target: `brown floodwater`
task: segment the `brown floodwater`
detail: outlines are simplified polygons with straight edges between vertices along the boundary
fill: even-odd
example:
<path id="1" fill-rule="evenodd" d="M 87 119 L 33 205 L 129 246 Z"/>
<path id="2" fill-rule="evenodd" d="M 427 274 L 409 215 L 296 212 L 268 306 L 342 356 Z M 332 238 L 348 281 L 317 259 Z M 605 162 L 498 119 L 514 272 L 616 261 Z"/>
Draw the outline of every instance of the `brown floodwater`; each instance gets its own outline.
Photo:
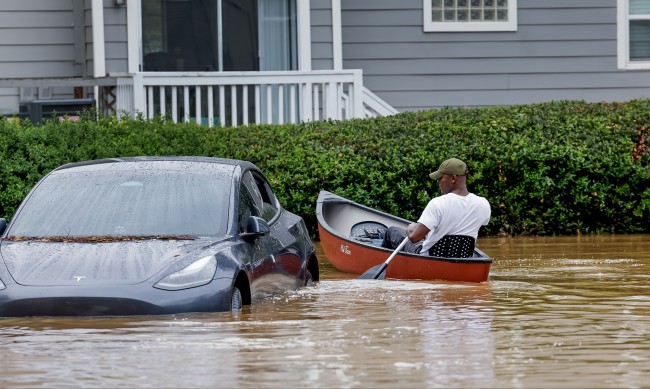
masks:
<path id="1" fill-rule="evenodd" d="M 405 388 L 417 387 L 526 388 L 638 388 L 650 386 L 650 235 L 615 235 L 611 236 L 480 238 L 477 246 L 495 259 L 487 282 L 479 284 L 434 282 L 361 280 L 333 269 L 321 252 L 321 281 L 313 286 L 272 298 L 237 313 L 115 318 L 48 318 L 0 319 L 0 388 L 38 387 L 187 388 Z"/>

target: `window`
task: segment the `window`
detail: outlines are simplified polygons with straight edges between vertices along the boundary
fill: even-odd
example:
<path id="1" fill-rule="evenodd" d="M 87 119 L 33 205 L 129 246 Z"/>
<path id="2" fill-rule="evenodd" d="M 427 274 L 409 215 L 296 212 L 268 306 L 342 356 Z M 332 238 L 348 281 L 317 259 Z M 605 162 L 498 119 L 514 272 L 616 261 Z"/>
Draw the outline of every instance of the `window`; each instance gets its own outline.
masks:
<path id="1" fill-rule="evenodd" d="M 142 29 L 143 71 L 247 71 L 270 70 L 292 70 L 297 68 L 296 0 L 142 0 Z"/>
<path id="2" fill-rule="evenodd" d="M 261 194 L 263 201 L 263 211 L 262 216 L 265 220 L 269 222 L 278 215 L 279 208 L 278 207 L 279 203 L 277 199 L 271 189 L 268 183 L 264 181 L 260 178 L 257 178 L 257 184 Z"/>
<path id="3" fill-rule="evenodd" d="M 259 176 L 249 171 L 243 174 L 241 192 L 242 196 L 240 202 L 240 222 L 246 223 L 248 216 L 252 215 L 261 217 L 269 223 L 278 213 L 278 202 L 268 184 Z M 242 211 L 249 213 L 242 216 Z M 241 207 L 241 203 L 246 206 Z"/>
<path id="4" fill-rule="evenodd" d="M 238 211 L 240 224 L 240 232 L 245 231 L 248 219 L 251 216 L 261 216 L 262 214 L 263 202 L 255 181 L 250 172 L 246 172 L 242 177 L 240 192 L 240 198 Z"/>
<path id="5" fill-rule="evenodd" d="M 650 69 L 650 1 L 646 0 L 618 0 L 618 64 L 620 69 Z"/>
<path id="6" fill-rule="evenodd" d="M 423 0 L 424 20 L 424 31 L 517 31 L 517 0 Z"/>
<path id="7" fill-rule="evenodd" d="M 246 172 L 242 181 L 251 193 L 255 201 L 261 217 L 269 222 L 273 219 L 278 212 L 278 202 L 270 188 L 270 187 L 262 177 L 256 174 L 251 174 L 251 172 Z"/>
<path id="8" fill-rule="evenodd" d="M 240 71 L 281 71 L 298 69 L 297 0 L 142 0 L 142 71 L 187 72 Z M 229 123 L 236 119 L 241 124 L 246 110 L 249 117 L 256 117 L 255 99 L 249 99 L 247 109 L 243 106 L 237 109 L 239 117 L 231 117 L 232 104 L 243 99 L 244 90 L 251 96 L 260 93 L 260 107 L 272 104 L 277 108 L 260 116 L 260 121 L 278 123 L 282 114 L 289 118 L 292 109 L 298 109 L 297 102 L 291 103 L 291 96 L 287 92 L 283 97 L 283 112 L 278 108 L 279 102 L 269 98 L 269 92 L 278 97 L 280 85 L 264 85 L 256 92 L 253 85 L 241 85 L 236 88 L 236 95 L 228 87 L 223 96 L 226 118 L 215 118 L 215 124 L 221 121 Z M 206 101 L 196 98 L 198 90 L 207 94 L 207 86 L 199 88 L 191 88 L 189 92 L 190 105 L 188 113 L 176 112 L 188 120 L 195 120 L 197 100 L 207 112 L 209 108 Z M 171 112 L 172 99 L 180 97 L 165 89 L 166 112 Z M 154 96 L 154 105 L 161 101 L 160 97 Z M 207 124 L 207 117 L 203 116 L 200 121 Z M 214 102 L 218 108 L 221 102 Z"/>

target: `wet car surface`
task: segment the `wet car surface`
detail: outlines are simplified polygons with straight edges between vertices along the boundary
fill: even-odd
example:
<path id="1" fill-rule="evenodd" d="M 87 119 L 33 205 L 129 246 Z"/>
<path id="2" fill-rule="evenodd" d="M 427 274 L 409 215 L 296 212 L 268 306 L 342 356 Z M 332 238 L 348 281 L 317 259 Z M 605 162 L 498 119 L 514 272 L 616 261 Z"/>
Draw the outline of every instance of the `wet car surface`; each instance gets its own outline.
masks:
<path id="1" fill-rule="evenodd" d="M 10 224 L 0 219 L 0 230 L 4 230 L 0 244 L 0 316 L 61 316 L 171 314 L 185 312 L 213 312 L 237 309 L 271 295 L 298 288 L 318 279 L 318 259 L 303 220 L 282 207 L 263 174 L 254 164 L 244 161 L 202 157 L 130 157 L 73 163 L 55 169 L 38 182 L 16 211 Z"/>

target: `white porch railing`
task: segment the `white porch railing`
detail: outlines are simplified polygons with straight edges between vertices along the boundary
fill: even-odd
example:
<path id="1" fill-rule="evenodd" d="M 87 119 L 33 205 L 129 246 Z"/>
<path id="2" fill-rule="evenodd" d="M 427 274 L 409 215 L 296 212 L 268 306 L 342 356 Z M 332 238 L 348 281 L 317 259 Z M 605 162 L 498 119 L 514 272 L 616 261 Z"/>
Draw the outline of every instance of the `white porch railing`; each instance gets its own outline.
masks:
<path id="1" fill-rule="evenodd" d="M 365 116 L 368 117 L 381 117 L 390 116 L 399 113 L 397 110 L 376 95 L 364 86 L 363 88 L 363 101 Z"/>
<path id="2" fill-rule="evenodd" d="M 320 71 L 230 72 L 145 72 L 127 76 L 117 76 L 117 112 L 135 115 L 142 112 L 147 119 L 159 115 L 167 117 L 174 121 L 192 121 L 210 126 L 235 126 L 256 123 L 292 123 L 330 119 L 339 120 L 381 115 L 387 111 L 377 112 L 377 105 L 373 111 L 364 106 L 364 92 L 361 70 L 324 70 Z"/>

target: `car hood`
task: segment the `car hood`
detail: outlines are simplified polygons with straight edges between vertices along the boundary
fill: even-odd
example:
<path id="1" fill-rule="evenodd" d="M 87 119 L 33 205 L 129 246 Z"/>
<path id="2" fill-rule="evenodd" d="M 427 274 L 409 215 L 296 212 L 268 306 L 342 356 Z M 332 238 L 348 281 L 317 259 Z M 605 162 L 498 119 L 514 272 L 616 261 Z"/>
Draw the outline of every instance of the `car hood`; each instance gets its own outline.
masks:
<path id="1" fill-rule="evenodd" d="M 211 246 L 219 241 L 214 239 L 170 240 L 149 239 L 141 240 L 94 243 L 23 241 L 3 241 L 0 245 L 0 253 L 9 272 L 18 284 L 35 286 L 58 285 L 95 285 L 104 283 L 117 284 L 133 284 L 143 282 L 177 262 L 184 261 L 188 264 L 194 259 L 198 259 L 205 254 L 207 246 Z"/>

